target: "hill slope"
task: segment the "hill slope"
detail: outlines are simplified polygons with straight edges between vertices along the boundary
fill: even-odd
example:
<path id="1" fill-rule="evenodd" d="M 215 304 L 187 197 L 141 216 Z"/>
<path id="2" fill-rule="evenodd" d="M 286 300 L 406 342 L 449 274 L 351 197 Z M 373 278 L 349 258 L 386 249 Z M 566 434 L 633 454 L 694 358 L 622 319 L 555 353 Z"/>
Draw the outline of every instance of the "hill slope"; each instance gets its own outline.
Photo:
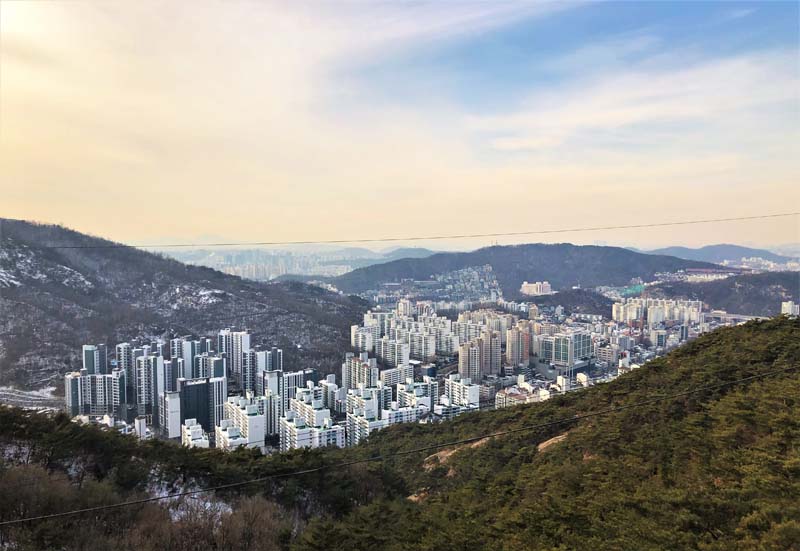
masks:
<path id="1" fill-rule="evenodd" d="M 526 298 L 525 300 L 532 302 L 541 307 L 553 307 L 562 306 L 566 312 L 573 314 L 601 314 L 610 320 L 612 313 L 612 306 L 614 301 L 598 293 L 582 289 L 570 289 L 551 295 L 545 295 Z"/>
<path id="2" fill-rule="evenodd" d="M 331 369 L 338 365 L 340 353 L 347 345 L 348 326 L 357 319 L 364 306 L 362 302 L 298 283 L 265 284 L 248 281 L 203 267 L 188 266 L 167 258 L 132 248 L 107 248 L 114 243 L 56 226 L 0 219 L 0 384 L 14 383 L 27 387 L 40 387 L 59 381 L 59 373 L 79 367 L 79 348 L 82 343 L 104 342 L 109 346 L 140 335 L 160 335 L 172 329 L 180 334 L 205 332 L 231 325 L 250 327 L 256 337 L 285 346 L 285 360 L 289 366 L 303 360 L 303 365 Z M 44 244 L 99 248 L 40 248 Z"/>
<path id="3" fill-rule="evenodd" d="M 731 261 L 739 261 L 741 258 L 758 257 L 777 263 L 785 263 L 793 259 L 789 257 L 780 255 L 764 249 L 757 249 L 735 245 L 727 244 L 719 244 L 715 245 L 710 245 L 699 248 L 692 248 L 676 246 L 657 249 L 649 251 L 643 251 L 648 254 L 667 255 L 673 256 L 684 259 L 716 263 L 721 263 L 726 260 Z"/>
<path id="4" fill-rule="evenodd" d="M 90 541 L 96 547 L 151 549 L 276 549 L 599 549 L 797 549 L 800 512 L 800 320 L 781 318 L 719 330 L 612 382 L 536 404 L 467 415 L 439 425 L 397 425 L 374 434 L 365 445 L 345 450 L 305 450 L 263 458 L 247 450 L 233 453 L 181 448 L 156 441 L 139 443 L 130 438 L 71 423 L 67 420 L 0 407 L 0 493 L 14 492 L 15 500 L 0 500 L 0 521 L 139 497 L 148 486 L 162 492 L 177 487 L 231 482 L 318 467 L 322 470 L 248 486 L 216 495 L 234 510 L 205 501 L 171 502 L 171 513 L 155 504 L 23 525 L 0 534 L 23 548 L 85 548 Z M 434 451 L 395 453 L 532 425 L 541 426 Z M 387 459 L 333 470 L 323 468 L 339 462 L 380 456 Z M 791 370 L 734 386 L 731 382 L 785 368 Z M 656 401 L 652 397 L 691 390 L 692 394 Z M 575 419 L 579 415 L 611 409 L 603 416 Z"/>
<path id="5" fill-rule="evenodd" d="M 374 288 L 385 282 L 391 282 L 406 278 L 425 280 L 435 274 L 457 270 L 472 266 L 491 265 L 507 299 L 515 297 L 523 281 L 548 280 L 557 290 L 580 284 L 585 287 L 603 285 L 625 285 L 634 277 L 650 277 L 657 272 L 675 271 L 687 268 L 716 267 L 711 264 L 684 260 L 672 257 L 643 254 L 617 247 L 577 246 L 569 244 L 528 244 L 511 246 L 496 246 L 463 253 L 440 253 L 421 259 L 403 259 L 358 269 L 333 279 L 333 283 L 344 292 L 361 292 Z"/>
<path id="6" fill-rule="evenodd" d="M 790 300 L 800 303 L 800 272 L 769 272 L 758 274 L 745 274 L 711 282 L 691 283 L 684 282 L 666 283 L 647 288 L 651 297 L 682 298 L 702 301 L 714 309 L 722 309 L 732 313 L 747 315 L 774 316 L 780 313 L 780 302 Z"/>

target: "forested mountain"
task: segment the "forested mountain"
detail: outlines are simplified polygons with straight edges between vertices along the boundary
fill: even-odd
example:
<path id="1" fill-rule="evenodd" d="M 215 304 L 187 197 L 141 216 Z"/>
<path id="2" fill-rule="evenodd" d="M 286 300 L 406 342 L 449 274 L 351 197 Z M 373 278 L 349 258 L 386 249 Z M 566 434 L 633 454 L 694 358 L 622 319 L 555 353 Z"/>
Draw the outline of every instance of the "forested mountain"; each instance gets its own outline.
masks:
<path id="1" fill-rule="evenodd" d="M 358 269 L 333 279 L 333 283 L 344 292 L 360 292 L 375 288 L 386 282 L 396 282 L 406 278 L 418 280 L 427 280 L 433 275 L 474 266 L 491 265 L 504 293 L 511 297 L 515 297 L 523 281 L 548 280 L 557 290 L 577 285 L 585 287 L 603 285 L 625 285 L 634 277 L 648 278 L 659 272 L 670 272 L 688 268 L 714 268 L 713 264 L 684 260 L 673 257 L 644 254 L 617 247 L 579 246 L 568 244 L 527 244 L 510 246 L 494 246 L 470 252 L 439 253 L 422 259 L 403 259 Z"/>
<path id="2" fill-rule="evenodd" d="M 781 302 L 791 300 L 800 303 L 800 272 L 769 272 L 758 274 L 746 274 L 715 281 L 694 283 L 682 282 L 664 283 L 648 288 L 649 296 L 656 298 L 681 298 L 704 301 L 711 309 L 721 309 L 735 314 L 770 316 L 780 313 Z"/>
<path id="3" fill-rule="evenodd" d="M 614 381 L 538 403 L 489 412 L 467 414 L 440 425 L 398 424 L 373 434 L 362 446 L 341 450 L 305 450 L 265 457 L 244 449 L 234 453 L 183 448 L 159 441 L 138 442 L 132 438 L 72 423 L 67 419 L 0 407 L 0 494 L 15 496 L 0 503 L 0 521 L 104 504 L 204 485 L 240 482 L 258 477 L 276 477 L 218 492 L 12 526 L 0 530 L 0 545 L 17 549 L 274 549 L 498 549 L 632 549 L 779 550 L 798 549 L 800 509 L 800 319 L 779 318 L 715 331 Z M 358 458 L 366 462 L 348 466 L 335 466 Z M 305 474 L 283 476 L 301 469 Z"/>
<path id="4" fill-rule="evenodd" d="M 684 259 L 716 263 L 721 263 L 725 261 L 738 261 L 744 258 L 759 257 L 772 262 L 781 263 L 785 263 L 794 259 L 774 253 L 768 250 L 752 248 L 729 244 L 718 244 L 716 245 L 710 245 L 698 248 L 692 248 L 676 246 L 657 249 L 649 251 L 643 251 L 648 254 L 667 255 L 673 256 Z"/>
<path id="5" fill-rule="evenodd" d="M 174 331 L 179 334 L 208 332 L 227 326 L 248 327 L 257 339 L 284 347 L 286 366 L 319 367 L 326 371 L 338 366 L 339 356 L 348 344 L 348 325 L 356 321 L 366 306 L 361 300 L 343 297 L 312 286 L 294 282 L 274 284 L 257 283 L 129 247 L 114 247 L 114 243 L 54 225 L 42 225 L 16 220 L 0 219 L 0 384 L 16 384 L 29 388 L 58 383 L 63 372 L 79 368 L 80 344 L 102 342 L 110 346 L 138 336 L 159 336 Z M 43 248 L 43 246 L 67 246 L 72 248 Z"/>

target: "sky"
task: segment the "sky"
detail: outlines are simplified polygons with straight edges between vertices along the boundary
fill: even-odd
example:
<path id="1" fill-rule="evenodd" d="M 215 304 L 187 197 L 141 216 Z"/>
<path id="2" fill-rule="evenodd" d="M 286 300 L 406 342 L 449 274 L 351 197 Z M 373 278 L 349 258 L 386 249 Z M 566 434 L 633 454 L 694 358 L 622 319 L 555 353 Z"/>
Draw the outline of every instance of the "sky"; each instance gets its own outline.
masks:
<path id="1" fill-rule="evenodd" d="M 313 240 L 508 232 L 758 215 L 800 210 L 800 71 L 797 2 L 458 2 L 199 2 L 31 1 L 0 0 L 0 216 L 56 223 L 126 243 Z M 468 248 L 493 242 L 554 241 L 650 246 L 731 243 L 766 245 L 800 241 L 800 223 L 798 217 L 708 225 L 414 244 L 438 248 Z"/>

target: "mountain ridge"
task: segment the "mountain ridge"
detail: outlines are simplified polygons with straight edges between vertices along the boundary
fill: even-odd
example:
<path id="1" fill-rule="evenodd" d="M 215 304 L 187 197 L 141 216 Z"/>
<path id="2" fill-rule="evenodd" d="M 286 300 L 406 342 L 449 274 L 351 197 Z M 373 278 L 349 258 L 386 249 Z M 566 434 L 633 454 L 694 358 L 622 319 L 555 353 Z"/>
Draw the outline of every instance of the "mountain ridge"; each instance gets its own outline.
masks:
<path id="1" fill-rule="evenodd" d="M 639 251 L 648 254 L 668 255 L 690 260 L 720 263 L 726 260 L 733 261 L 746 257 L 759 257 L 772 262 L 785 263 L 795 259 L 764 249 L 759 249 L 730 244 L 716 244 L 695 248 L 676 246 L 668 247 L 645 251 Z"/>
<path id="2" fill-rule="evenodd" d="M 731 313 L 746 315 L 773 316 L 780 313 L 781 302 L 791 300 L 797 303 L 800 302 L 800 272 L 766 272 L 758 274 L 743 274 L 719 280 L 706 282 L 670 282 L 648 287 L 648 295 L 654 298 L 662 298 L 700 300 L 713 309 L 725 310 Z"/>
<path id="3" fill-rule="evenodd" d="M 171 331 L 184 334 L 208 332 L 228 326 L 250 327 L 255 339 L 283 346 L 288 367 L 303 362 L 304 367 L 320 367 L 324 372 L 336 369 L 341 351 L 348 345 L 348 324 L 356 322 L 366 305 L 363 301 L 330 293 L 319 288 L 295 282 L 268 284 L 246 280 L 205 267 L 184 265 L 173 259 L 84 234 L 55 225 L 40 224 L 0 218 L 0 384 L 15 384 L 28 388 L 61 382 L 59 376 L 65 371 L 77 368 L 81 343 L 104 342 L 110 346 L 141 335 L 157 337 Z"/>
<path id="4" fill-rule="evenodd" d="M 557 244 L 532 244 L 488 247 L 469 252 L 457 252 L 437 253 L 423 259 L 402 259 L 357 269 L 329 280 L 340 289 L 346 292 L 362 292 L 388 282 L 409 278 L 420 280 L 428 279 L 434 274 L 457 270 L 473 266 L 491 265 L 507 299 L 518 297 L 520 285 L 525 281 L 548 280 L 557 290 L 574 286 L 625 285 L 634 277 L 649 277 L 660 271 L 674 271 L 687 268 L 720 268 L 715 264 L 684 260 L 673 257 L 638 253 L 619 247 L 583 246 L 561 243 Z"/>

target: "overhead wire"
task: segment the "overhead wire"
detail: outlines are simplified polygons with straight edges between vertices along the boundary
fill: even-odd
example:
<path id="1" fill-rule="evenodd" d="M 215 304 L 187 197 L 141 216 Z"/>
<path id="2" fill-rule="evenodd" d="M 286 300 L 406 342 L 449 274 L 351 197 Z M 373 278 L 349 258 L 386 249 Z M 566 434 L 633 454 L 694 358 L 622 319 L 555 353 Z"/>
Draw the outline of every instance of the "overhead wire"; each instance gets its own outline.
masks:
<path id="1" fill-rule="evenodd" d="M 270 241 L 251 241 L 204 243 L 132 244 L 111 243 L 86 245 L 68 244 L 44 244 L 37 247 L 44 249 L 99 249 L 130 248 L 153 249 L 250 246 L 276 246 L 366 243 L 450 240 L 482 238 L 517 237 L 532 235 L 542 235 L 617 230 L 650 228 L 754 220 L 799 216 L 800 212 L 788 212 L 745 216 L 685 220 L 623 225 L 545 229 L 535 229 L 522 231 L 475 233 L 417 236 L 366 238 Z"/>

